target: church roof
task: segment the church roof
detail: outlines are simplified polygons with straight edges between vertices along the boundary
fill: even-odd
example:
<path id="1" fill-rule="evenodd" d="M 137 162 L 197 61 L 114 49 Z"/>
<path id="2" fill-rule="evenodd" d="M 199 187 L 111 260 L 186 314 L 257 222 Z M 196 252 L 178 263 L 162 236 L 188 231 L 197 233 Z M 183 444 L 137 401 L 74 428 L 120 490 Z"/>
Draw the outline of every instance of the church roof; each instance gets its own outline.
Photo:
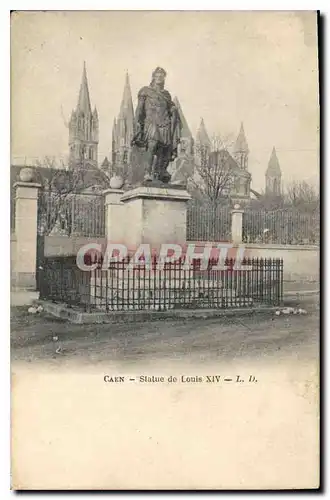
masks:
<path id="1" fill-rule="evenodd" d="M 281 170 L 278 159 L 275 147 L 273 147 L 273 148 L 270 159 L 268 163 L 268 167 L 266 171 L 266 175 L 277 176 L 281 176 Z"/>
<path id="2" fill-rule="evenodd" d="M 91 113 L 91 106 L 89 93 L 87 75 L 86 68 L 86 64 L 84 61 L 83 70 L 81 84 L 79 94 L 77 107 L 77 111 L 83 112 L 86 114 Z"/>
<path id="3" fill-rule="evenodd" d="M 196 142 L 201 143 L 199 144 L 210 146 L 211 144 L 211 142 L 207 133 L 203 118 L 202 117 L 201 122 L 199 128 L 197 132 L 196 138 Z"/>
<path id="4" fill-rule="evenodd" d="M 181 134 L 182 137 L 188 138 L 192 138 L 192 135 L 187 122 L 184 115 L 179 101 L 177 97 L 176 96 L 173 100 L 173 101 L 176 106 L 178 110 L 179 115 L 182 127 Z"/>
<path id="5" fill-rule="evenodd" d="M 244 130 L 243 122 L 241 125 L 240 129 L 234 148 L 234 152 L 249 152 L 248 144 L 246 138 Z"/>

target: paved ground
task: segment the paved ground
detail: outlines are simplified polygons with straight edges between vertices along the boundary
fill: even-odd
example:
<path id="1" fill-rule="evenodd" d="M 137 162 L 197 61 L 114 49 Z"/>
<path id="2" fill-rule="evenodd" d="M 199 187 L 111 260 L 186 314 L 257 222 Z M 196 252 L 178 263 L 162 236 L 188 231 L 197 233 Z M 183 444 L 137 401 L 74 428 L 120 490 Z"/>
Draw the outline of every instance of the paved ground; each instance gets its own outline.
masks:
<path id="1" fill-rule="evenodd" d="M 239 358 L 273 358 L 286 356 L 307 357 L 316 360 L 318 355 L 319 319 L 318 296 L 311 296 L 303 306 L 309 311 L 307 315 L 276 316 L 272 314 L 246 316 L 242 317 L 171 321 L 159 321 L 139 324 L 95 325 L 74 325 L 41 313 L 40 315 L 28 315 L 26 307 L 13 307 L 11 320 L 12 328 L 12 359 L 36 363 L 45 361 L 57 364 L 66 363 L 97 363 L 113 361 L 147 361 L 159 359 L 166 360 L 215 360 L 221 358 L 229 361 Z M 54 341 L 52 336 L 58 336 L 58 340 Z"/>

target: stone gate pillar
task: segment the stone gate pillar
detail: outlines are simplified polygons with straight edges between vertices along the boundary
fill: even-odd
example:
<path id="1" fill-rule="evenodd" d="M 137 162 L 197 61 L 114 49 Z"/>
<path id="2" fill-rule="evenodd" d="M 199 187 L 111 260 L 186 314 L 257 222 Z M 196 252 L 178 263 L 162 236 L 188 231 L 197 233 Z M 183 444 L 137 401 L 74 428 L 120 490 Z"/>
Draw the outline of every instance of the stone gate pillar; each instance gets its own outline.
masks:
<path id="1" fill-rule="evenodd" d="M 241 209 L 239 204 L 236 204 L 233 209 L 231 213 L 232 215 L 232 241 L 234 244 L 238 244 L 242 243 L 243 231 L 243 212 L 245 212 Z"/>
<path id="2" fill-rule="evenodd" d="M 125 208 L 123 204 L 120 200 L 124 192 L 122 189 L 118 189 L 110 188 L 103 192 L 105 199 L 105 234 L 107 238 L 108 242 L 114 243 L 118 243 L 123 244 L 123 233 L 126 221 L 125 219 L 124 210 Z"/>
<path id="3" fill-rule="evenodd" d="M 37 225 L 38 203 L 38 192 L 41 185 L 37 183 L 33 182 L 33 169 L 25 168 L 20 171 L 20 181 L 16 182 L 14 186 L 16 189 L 15 206 L 15 220 L 16 252 L 14 278 L 16 287 L 28 289 L 36 289 L 36 268 L 37 246 Z"/>

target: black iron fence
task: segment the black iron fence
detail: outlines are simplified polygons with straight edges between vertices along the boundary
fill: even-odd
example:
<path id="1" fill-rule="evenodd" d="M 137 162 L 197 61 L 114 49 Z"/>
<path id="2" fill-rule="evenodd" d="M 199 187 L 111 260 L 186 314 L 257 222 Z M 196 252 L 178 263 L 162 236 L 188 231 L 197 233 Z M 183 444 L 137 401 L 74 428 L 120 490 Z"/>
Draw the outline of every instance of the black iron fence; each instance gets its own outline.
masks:
<path id="1" fill-rule="evenodd" d="M 102 194 L 94 193 L 65 193 L 49 191 L 40 191 L 38 202 L 38 233 L 47 235 L 52 234 L 56 234 L 69 236 L 73 235 L 77 236 L 100 237 L 104 236 L 105 232 L 105 209 L 104 198 Z"/>
<path id="2" fill-rule="evenodd" d="M 127 260 L 110 263 L 105 269 L 102 262 L 95 263 L 95 269 L 91 271 L 84 271 L 78 268 L 74 257 L 44 258 L 40 290 L 40 298 L 65 303 L 71 306 L 81 306 L 86 310 L 118 311 L 135 310 L 154 310 L 247 307 L 262 305 L 278 305 L 282 303 L 283 293 L 283 259 L 245 259 L 239 263 L 232 259 L 226 260 L 222 269 L 216 269 L 217 261 L 210 261 L 205 270 L 200 260 L 195 260 L 192 266 L 186 267 L 183 261 L 159 266 L 156 261 L 135 265 Z"/>
<path id="3" fill-rule="evenodd" d="M 39 295 L 40 299 L 51 300 L 51 301 L 65 303 L 71 306 L 75 305 L 89 308 L 90 304 L 91 290 L 91 273 L 79 269 L 76 262 L 76 256 L 62 256 L 60 257 L 44 257 L 39 267 Z"/>
<path id="4" fill-rule="evenodd" d="M 215 206 L 201 205 L 194 202 L 189 202 L 187 209 L 187 241 L 231 241 L 231 208 L 228 206 Z"/>
<path id="5" fill-rule="evenodd" d="M 243 226 L 242 230 L 244 243 L 262 243 L 287 244 L 319 244 L 320 240 L 320 221 L 319 212 L 307 213 L 303 213 L 296 209 L 287 208 L 287 209 L 270 210 L 262 209 L 258 210 L 249 208 L 245 208 L 243 215 Z"/>

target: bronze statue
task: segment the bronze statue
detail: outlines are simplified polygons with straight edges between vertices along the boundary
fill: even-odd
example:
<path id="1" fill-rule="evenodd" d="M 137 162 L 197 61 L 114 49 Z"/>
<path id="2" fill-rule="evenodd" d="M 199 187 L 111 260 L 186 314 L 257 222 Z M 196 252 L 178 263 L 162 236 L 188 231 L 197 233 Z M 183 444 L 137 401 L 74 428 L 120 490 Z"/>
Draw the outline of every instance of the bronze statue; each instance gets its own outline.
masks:
<path id="1" fill-rule="evenodd" d="M 145 148 L 147 152 L 147 160 L 148 166 L 144 176 L 145 181 L 158 180 L 165 183 L 169 182 L 171 177 L 167 170 L 168 164 L 177 157 L 177 149 L 180 141 L 181 129 L 181 124 L 177 108 L 173 102 L 170 93 L 164 87 L 166 72 L 163 68 L 157 67 L 152 74 L 152 80 L 149 86 L 143 87 L 138 94 L 138 103 L 135 115 L 135 122 L 136 132 L 132 140 L 132 145 Z"/>

